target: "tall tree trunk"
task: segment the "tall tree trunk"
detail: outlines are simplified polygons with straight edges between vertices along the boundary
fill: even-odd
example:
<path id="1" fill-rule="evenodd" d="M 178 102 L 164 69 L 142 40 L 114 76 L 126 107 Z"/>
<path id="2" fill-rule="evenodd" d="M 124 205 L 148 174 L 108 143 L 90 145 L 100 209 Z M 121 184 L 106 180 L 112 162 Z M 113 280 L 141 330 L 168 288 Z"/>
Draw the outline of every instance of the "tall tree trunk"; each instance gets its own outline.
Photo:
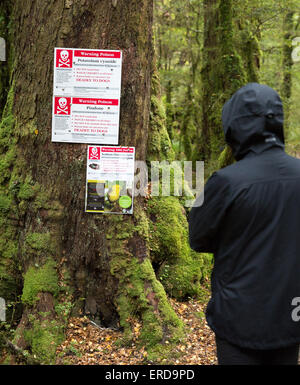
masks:
<path id="1" fill-rule="evenodd" d="M 196 130 L 194 124 L 194 102 L 192 94 L 192 89 L 193 85 L 189 83 L 187 87 L 186 94 L 185 104 L 185 108 L 180 135 L 182 136 L 183 147 L 184 151 L 185 159 L 190 160 L 192 159 L 192 138 Z"/>
<path id="2" fill-rule="evenodd" d="M 204 0 L 203 4 L 204 10 L 204 39 L 202 72 L 201 72 L 203 84 L 202 91 L 202 130 L 200 138 L 200 146 L 199 157 L 204 160 L 209 160 L 211 152 L 210 140 L 211 132 L 211 128 L 214 123 L 210 117 L 212 115 L 214 100 L 220 87 L 220 80 L 214 72 L 218 57 L 218 37 L 216 31 L 219 26 L 218 7 L 218 0 Z"/>
<path id="3" fill-rule="evenodd" d="M 292 70 L 293 64 L 292 53 L 293 49 L 292 45 L 293 31 L 293 19 L 294 11 L 288 10 L 285 14 L 283 18 L 283 36 L 282 59 L 282 66 L 283 74 L 281 88 L 281 95 L 284 103 L 285 121 L 285 128 L 286 138 L 288 135 L 289 118 L 290 106 L 290 102 L 292 87 Z"/>
<path id="4" fill-rule="evenodd" d="M 233 39 L 234 29 L 232 17 L 232 0 L 214 0 L 212 1 L 204 0 L 204 37 L 203 60 L 202 79 L 203 101 L 202 99 L 203 110 L 202 131 L 199 158 L 204 155 L 205 161 L 213 161 L 212 169 L 220 167 L 218 160 L 225 145 L 224 137 L 222 129 L 221 114 L 223 105 L 230 96 L 246 82 L 246 75 L 244 71 L 241 58 L 237 53 L 234 47 Z M 232 156 L 228 157 L 229 149 L 226 149 L 226 156 L 222 156 L 222 160 L 232 161 Z"/>
<path id="5" fill-rule="evenodd" d="M 9 58 L 6 58 L 6 62 L 0 61 L 0 118 L 6 101 L 6 96 L 8 89 L 9 77 L 9 72 L 8 67 Z M 9 44 L 8 35 L 8 29 L 7 27 L 9 10 L 10 4 L 6 2 L 2 2 L 0 5 L 0 37 L 4 39 L 7 45 Z"/>
<path id="6" fill-rule="evenodd" d="M 260 57 L 259 42 L 260 33 L 258 30 L 255 35 L 251 30 L 251 24 L 245 24 L 239 17 L 237 28 L 241 31 L 240 36 L 240 43 L 241 49 L 240 49 L 244 65 L 246 72 L 247 82 L 259 82 Z"/>
<path id="7" fill-rule="evenodd" d="M 23 315 L 18 327 L 14 343 L 23 349 L 28 349 L 42 362 L 54 362 L 56 345 L 63 339 L 63 323 L 71 307 L 75 311 L 84 313 L 105 326 L 121 326 L 124 330 L 124 337 L 127 341 L 131 336 L 130 321 L 134 316 L 139 316 L 143 322 L 141 338 L 150 348 L 163 341 L 181 335 L 182 325 L 169 304 L 164 289 L 156 278 L 150 261 L 149 226 L 143 198 L 135 199 L 134 216 L 95 215 L 84 213 L 86 145 L 54 143 L 50 139 L 51 121 L 53 58 L 53 47 L 119 49 L 123 50 L 123 65 L 120 130 L 120 145 L 135 146 L 137 160 L 145 160 L 149 125 L 150 95 L 153 50 L 152 45 L 152 0 L 121 0 L 105 1 L 79 0 L 52 0 L 45 2 L 38 0 L 18 0 L 13 3 L 10 15 L 10 33 L 14 38 L 12 50 L 14 54 L 10 77 L 10 87 L 1 124 L 0 159 L 0 217 L 2 230 L 0 236 L 1 259 L 4 267 L 1 271 L 1 284 L 10 284 L 11 273 L 8 268 L 13 265 L 20 273 L 21 281 L 18 287 L 22 300 Z"/>
<path id="8" fill-rule="evenodd" d="M 172 93 L 173 89 L 172 82 L 171 80 L 168 80 L 166 87 L 166 118 L 167 116 L 166 124 L 168 133 L 171 140 L 173 139 L 173 128 L 174 112 L 174 108 L 172 102 Z"/>

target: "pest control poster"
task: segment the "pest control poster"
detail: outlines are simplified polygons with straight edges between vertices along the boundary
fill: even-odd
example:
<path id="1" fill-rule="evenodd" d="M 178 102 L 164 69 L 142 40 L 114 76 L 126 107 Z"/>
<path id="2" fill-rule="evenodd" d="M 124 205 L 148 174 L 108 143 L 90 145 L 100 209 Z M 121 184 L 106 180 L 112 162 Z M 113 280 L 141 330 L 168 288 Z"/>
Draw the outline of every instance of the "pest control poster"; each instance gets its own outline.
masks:
<path id="1" fill-rule="evenodd" d="M 77 49 L 63 48 L 55 48 L 54 55 L 54 76 L 52 122 L 52 141 L 57 142 L 110 144 L 118 144 L 119 126 L 122 61 L 122 52 L 110 50 Z"/>
<path id="2" fill-rule="evenodd" d="M 133 214 L 134 171 L 135 147 L 118 147 L 96 146 L 88 146 L 87 159 L 86 203 L 85 208 L 85 212 L 97 213 Z"/>

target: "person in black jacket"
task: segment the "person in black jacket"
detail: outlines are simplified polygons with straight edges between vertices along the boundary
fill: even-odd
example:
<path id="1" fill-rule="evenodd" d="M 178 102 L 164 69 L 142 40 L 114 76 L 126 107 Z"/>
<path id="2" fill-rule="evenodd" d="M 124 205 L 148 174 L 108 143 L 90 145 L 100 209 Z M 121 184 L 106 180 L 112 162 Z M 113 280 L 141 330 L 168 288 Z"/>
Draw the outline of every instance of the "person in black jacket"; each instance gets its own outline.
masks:
<path id="1" fill-rule="evenodd" d="M 206 314 L 207 323 L 215 333 L 218 359 L 219 364 L 297 364 L 300 339 L 300 296 L 300 160 L 286 154 L 284 150 L 283 117 L 283 106 L 279 95 L 270 87 L 255 83 L 250 83 L 240 89 L 224 105 L 222 115 L 223 127 L 226 141 L 231 147 L 237 162 L 212 174 L 204 187 L 204 199 L 200 196 L 191 210 L 189 217 L 189 235 L 191 248 L 197 251 L 214 253 L 214 265 L 211 279 L 212 295 L 207 307 Z"/>

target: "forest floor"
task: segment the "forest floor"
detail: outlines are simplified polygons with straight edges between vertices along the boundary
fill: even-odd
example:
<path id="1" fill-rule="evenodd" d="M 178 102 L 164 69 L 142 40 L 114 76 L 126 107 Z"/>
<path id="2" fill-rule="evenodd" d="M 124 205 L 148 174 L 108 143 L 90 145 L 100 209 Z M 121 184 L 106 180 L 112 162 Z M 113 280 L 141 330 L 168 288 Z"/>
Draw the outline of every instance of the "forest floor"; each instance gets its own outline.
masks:
<path id="1" fill-rule="evenodd" d="M 205 311 L 206 303 L 203 299 L 198 301 L 193 299 L 186 302 L 180 302 L 170 298 L 170 302 L 178 316 L 185 324 L 187 333 L 186 340 L 176 346 L 174 353 L 174 358 L 164 358 L 158 359 L 155 363 L 150 361 L 145 350 L 136 344 L 139 334 L 141 328 L 141 324 L 137 322 L 133 325 L 133 332 L 134 336 L 132 345 L 128 347 L 119 346 L 118 342 L 123 337 L 120 331 L 99 327 L 86 317 L 76 318 L 71 318 L 68 325 L 66 333 L 66 339 L 57 349 L 57 364 L 86 365 L 136 365 L 159 364 L 184 365 L 215 365 L 217 364 L 214 334 L 206 323 L 205 316 Z"/>

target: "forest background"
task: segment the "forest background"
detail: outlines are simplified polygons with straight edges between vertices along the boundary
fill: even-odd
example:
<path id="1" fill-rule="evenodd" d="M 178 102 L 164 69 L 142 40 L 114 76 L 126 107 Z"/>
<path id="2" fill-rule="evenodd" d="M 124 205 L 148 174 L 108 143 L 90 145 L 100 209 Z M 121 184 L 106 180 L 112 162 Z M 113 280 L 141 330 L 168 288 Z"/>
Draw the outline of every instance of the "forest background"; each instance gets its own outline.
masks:
<path id="1" fill-rule="evenodd" d="M 155 1 L 155 12 L 156 17 L 155 30 L 155 42 L 167 119 L 167 128 L 178 159 L 188 159 L 212 161 L 216 159 L 224 147 L 221 128 L 221 109 L 224 103 L 240 86 L 249 82 L 257 82 L 268 85 L 279 93 L 285 104 L 285 134 L 287 143 L 294 145 L 299 142 L 299 59 L 296 59 L 299 51 L 299 5 L 294 1 L 232 1 L 232 14 L 226 10 L 226 1 L 220 9 L 217 1 Z M 229 52 L 233 56 L 226 70 L 224 59 Z M 206 177 L 216 167 L 214 163 L 210 167 L 206 167 Z M 218 146 L 215 148 L 213 135 L 217 133 Z M 207 121 L 213 123 L 207 125 Z M 206 140 L 209 135 L 210 141 Z"/>

